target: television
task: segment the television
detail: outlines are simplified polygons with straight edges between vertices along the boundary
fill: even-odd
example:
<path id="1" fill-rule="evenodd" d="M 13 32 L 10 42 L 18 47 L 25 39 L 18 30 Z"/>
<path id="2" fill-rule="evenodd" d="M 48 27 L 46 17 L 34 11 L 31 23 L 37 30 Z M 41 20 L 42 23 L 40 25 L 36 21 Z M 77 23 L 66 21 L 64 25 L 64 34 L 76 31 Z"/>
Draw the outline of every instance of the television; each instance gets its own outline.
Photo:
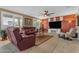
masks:
<path id="1" fill-rule="evenodd" d="M 62 28 L 61 27 L 61 21 L 55 21 L 53 22 L 49 22 L 49 28 L 58 29 Z"/>

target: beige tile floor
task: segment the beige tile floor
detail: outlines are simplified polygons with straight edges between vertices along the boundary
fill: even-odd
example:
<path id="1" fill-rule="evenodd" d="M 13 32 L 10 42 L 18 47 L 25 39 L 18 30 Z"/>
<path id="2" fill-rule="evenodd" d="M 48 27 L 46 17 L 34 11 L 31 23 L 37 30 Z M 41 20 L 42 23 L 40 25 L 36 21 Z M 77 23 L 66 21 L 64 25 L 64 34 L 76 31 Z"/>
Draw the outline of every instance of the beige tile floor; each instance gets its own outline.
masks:
<path id="1" fill-rule="evenodd" d="M 52 37 L 52 38 L 42 44 L 38 46 L 35 46 L 24 51 L 21 51 L 21 53 L 75 53 L 73 52 L 78 53 L 79 51 L 79 41 L 75 39 L 76 40 L 72 41 L 65 40 L 61 38 L 56 37 Z M 4 41 L 0 41 L 0 47 L 1 47 L 11 42 L 8 40 Z M 15 46 L 15 48 L 16 48 L 16 47 Z"/>
<path id="2" fill-rule="evenodd" d="M 0 47 L 1 47 L 9 43 L 11 42 L 9 40 L 1 41 L 0 39 Z"/>
<path id="3" fill-rule="evenodd" d="M 65 40 L 61 38 L 56 37 L 52 37 L 52 38 L 40 45 L 35 47 L 33 47 L 27 50 L 26 50 L 22 52 L 27 52 L 27 51 L 31 53 L 78 53 L 79 51 L 79 41 L 75 39 L 76 40 L 72 41 Z"/>

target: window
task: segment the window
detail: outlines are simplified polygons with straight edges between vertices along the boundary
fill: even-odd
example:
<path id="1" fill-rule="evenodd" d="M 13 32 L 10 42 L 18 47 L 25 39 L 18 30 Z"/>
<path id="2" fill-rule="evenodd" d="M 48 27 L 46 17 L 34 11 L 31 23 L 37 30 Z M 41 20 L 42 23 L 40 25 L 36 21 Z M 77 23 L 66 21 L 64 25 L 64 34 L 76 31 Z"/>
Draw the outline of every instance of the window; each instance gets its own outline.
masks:
<path id="1" fill-rule="evenodd" d="M 15 27 L 19 27 L 20 25 L 20 18 L 16 17 L 14 19 L 14 25 Z"/>
<path id="2" fill-rule="evenodd" d="M 20 17 L 14 17 L 14 25 L 15 27 L 19 27 L 22 26 L 22 18 Z"/>
<path id="3" fill-rule="evenodd" d="M 22 26 L 22 16 L 18 16 L 14 14 L 2 13 L 1 16 L 2 14 L 1 19 L 1 29 L 6 29 L 8 27 L 13 26 L 18 27 Z"/>
<path id="4" fill-rule="evenodd" d="M 2 29 L 8 28 L 6 27 L 10 26 L 13 26 L 13 17 L 11 15 L 3 14 L 2 20 L 1 24 L 2 22 L 2 27 L 1 25 Z"/>

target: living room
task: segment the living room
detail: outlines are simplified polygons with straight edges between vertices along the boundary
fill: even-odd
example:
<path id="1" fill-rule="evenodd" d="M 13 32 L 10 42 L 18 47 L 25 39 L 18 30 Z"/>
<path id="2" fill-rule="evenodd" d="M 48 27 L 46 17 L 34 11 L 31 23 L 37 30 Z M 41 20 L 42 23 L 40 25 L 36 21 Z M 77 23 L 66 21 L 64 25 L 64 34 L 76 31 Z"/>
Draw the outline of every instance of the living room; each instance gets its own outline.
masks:
<path id="1" fill-rule="evenodd" d="M 26 53 L 45 53 L 62 52 L 75 52 L 79 51 L 78 41 L 79 39 L 79 16 L 78 12 L 79 7 L 77 6 L 23 6 L 25 7 L 21 6 L 11 6 L 13 7 L 7 6 L 8 7 L 2 6 L 4 7 L 0 7 L 0 34 L 1 38 L 0 45 L 0 52 L 9 53 L 19 53 L 17 52 Z"/>

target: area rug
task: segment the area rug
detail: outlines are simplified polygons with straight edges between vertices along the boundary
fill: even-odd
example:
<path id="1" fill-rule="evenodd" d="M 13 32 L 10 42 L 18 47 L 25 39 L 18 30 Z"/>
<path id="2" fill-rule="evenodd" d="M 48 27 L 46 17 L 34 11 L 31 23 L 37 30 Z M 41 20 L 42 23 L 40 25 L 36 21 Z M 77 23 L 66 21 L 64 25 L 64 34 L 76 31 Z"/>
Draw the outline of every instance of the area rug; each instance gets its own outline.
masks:
<path id="1" fill-rule="evenodd" d="M 44 35 L 42 36 L 37 36 L 35 45 L 39 45 L 43 43 L 53 37 L 54 36 Z"/>

